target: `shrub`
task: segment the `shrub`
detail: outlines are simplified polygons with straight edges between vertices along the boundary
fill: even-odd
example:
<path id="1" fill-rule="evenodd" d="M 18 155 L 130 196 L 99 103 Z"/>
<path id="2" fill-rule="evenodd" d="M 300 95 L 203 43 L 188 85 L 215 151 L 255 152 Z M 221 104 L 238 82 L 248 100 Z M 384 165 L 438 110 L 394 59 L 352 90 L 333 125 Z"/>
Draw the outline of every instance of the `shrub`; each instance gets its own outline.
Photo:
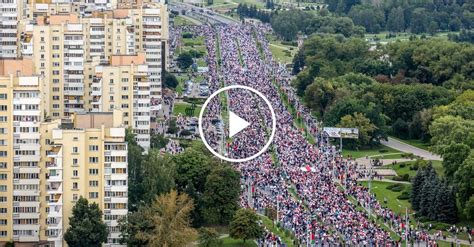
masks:
<path id="1" fill-rule="evenodd" d="M 381 153 L 385 153 L 389 151 L 386 149 L 382 149 L 378 151 Z"/>
<path id="2" fill-rule="evenodd" d="M 399 168 L 403 168 L 406 167 L 406 163 L 400 163 L 399 166 Z"/>
<path id="3" fill-rule="evenodd" d="M 387 189 L 395 192 L 400 192 L 404 190 L 405 186 L 403 184 L 399 184 L 396 183 L 389 185 L 385 188 Z"/>
<path id="4" fill-rule="evenodd" d="M 192 38 L 193 36 L 193 34 L 189 32 L 185 32 L 187 33 L 183 33 L 182 36 L 184 38 Z"/>
<path id="5" fill-rule="evenodd" d="M 398 197 L 397 195 L 397 199 L 402 200 L 406 200 L 410 199 L 410 193 L 407 191 L 403 191 L 402 194 L 401 193 Z"/>

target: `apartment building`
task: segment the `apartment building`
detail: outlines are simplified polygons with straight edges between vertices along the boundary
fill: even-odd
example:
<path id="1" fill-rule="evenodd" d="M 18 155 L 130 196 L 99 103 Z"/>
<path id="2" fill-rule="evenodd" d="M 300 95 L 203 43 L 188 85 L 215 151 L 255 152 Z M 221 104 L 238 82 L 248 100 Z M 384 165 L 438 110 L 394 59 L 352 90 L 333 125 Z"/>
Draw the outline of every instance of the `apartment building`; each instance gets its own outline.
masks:
<path id="1" fill-rule="evenodd" d="M 148 67 L 145 62 L 145 53 L 139 53 L 136 55 L 112 55 L 108 65 L 95 66 L 96 73 L 93 77 L 92 89 L 91 96 L 92 100 L 91 104 L 93 112 L 107 112 L 116 109 L 120 109 L 123 113 L 123 122 L 125 126 L 131 127 L 136 135 L 136 142 L 146 150 L 150 148 L 150 83 L 148 79 Z"/>
<path id="2" fill-rule="evenodd" d="M 22 0 L 0 0 L 0 58 L 16 58 L 18 49 L 17 42 L 18 35 L 17 28 L 17 22 L 19 21 L 21 13 L 21 5 L 19 2 Z"/>
<path id="3" fill-rule="evenodd" d="M 33 74 L 33 65 L 32 60 L 0 60 L 0 243 L 8 241 L 29 242 L 39 242 L 40 222 L 40 167 L 39 163 L 41 155 L 40 150 L 40 133 L 39 129 L 42 118 L 42 112 L 44 103 L 41 98 L 41 92 L 43 81 L 41 77 Z"/>
<path id="4" fill-rule="evenodd" d="M 56 246 L 64 246 L 63 236 L 69 226 L 68 218 L 72 213 L 72 209 L 75 203 L 81 196 L 98 204 L 103 212 L 104 221 L 108 225 L 109 235 L 106 246 L 119 246 L 120 232 L 118 226 L 118 220 L 127 214 L 128 203 L 127 146 L 125 139 L 125 129 L 122 124 L 122 112 L 117 110 L 107 113 L 95 113 L 73 114 L 72 120 L 57 120 L 42 123 L 40 128 L 41 136 L 41 166 L 45 168 L 41 175 L 41 181 L 46 187 L 40 201 L 42 206 L 41 211 L 42 217 L 40 239 Z"/>
<path id="5" fill-rule="evenodd" d="M 162 92 L 162 80 L 164 71 L 167 67 L 167 49 L 169 36 L 168 31 L 168 17 L 166 5 L 148 3 L 141 9 L 132 9 L 132 16 L 137 20 L 141 20 L 141 22 L 136 24 L 137 29 L 136 32 L 141 39 L 139 51 L 144 51 L 146 54 L 146 63 L 148 64 L 150 85 L 151 113 L 153 118 L 161 108 Z"/>
<path id="6" fill-rule="evenodd" d="M 55 15 L 47 17 L 38 17 L 38 23 L 33 28 L 33 56 L 37 72 L 45 78 L 44 93 L 49 96 L 47 101 L 50 106 L 46 114 L 48 117 L 57 118 L 62 118 L 70 116 L 73 112 L 85 112 L 84 105 L 84 53 L 85 39 L 83 31 L 83 24 L 79 23 L 78 15 Z"/>

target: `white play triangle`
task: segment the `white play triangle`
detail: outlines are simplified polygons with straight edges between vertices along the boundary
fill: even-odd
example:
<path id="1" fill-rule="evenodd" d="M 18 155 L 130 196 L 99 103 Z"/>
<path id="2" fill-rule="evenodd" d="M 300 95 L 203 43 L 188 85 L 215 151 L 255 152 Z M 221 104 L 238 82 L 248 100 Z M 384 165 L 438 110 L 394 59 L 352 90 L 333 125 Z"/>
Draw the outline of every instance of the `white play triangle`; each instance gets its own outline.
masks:
<path id="1" fill-rule="evenodd" d="M 231 111 L 229 111 L 229 137 L 232 138 L 233 136 L 241 131 L 250 125 L 250 123 L 245 120 L 241 118 Z"/>

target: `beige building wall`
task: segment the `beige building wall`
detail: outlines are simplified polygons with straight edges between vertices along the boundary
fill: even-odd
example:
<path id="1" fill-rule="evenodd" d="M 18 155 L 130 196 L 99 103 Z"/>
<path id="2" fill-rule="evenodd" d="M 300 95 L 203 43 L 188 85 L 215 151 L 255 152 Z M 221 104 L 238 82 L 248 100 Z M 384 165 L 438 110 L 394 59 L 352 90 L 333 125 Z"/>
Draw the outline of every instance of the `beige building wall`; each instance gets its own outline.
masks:
<path id="1" fill-rule="evenodd" d="M 117 111 L 109 113 L 95 113 L 75 115 L 72 121 L 66 122 L 58 120 L 41 124 L 42 141 L 42 153 L 51 155 L 43 156 L 41 161 L 48 170 L 45 174 L 43 183 L 55 188 L 48 191 L 45 202 L 45 218 L 49 219 L 42 228 L 46 229 L 42 235 L 46 239 L 58 246 L 64 245 L 62 238 L 69 225 L 68 217 L 72 214 L 72 209 L 75 203 L 81 196 L 99 205 L 104 214 L 104 219 L 109 227 L 110 232 L 107 246 L 117 245 L 119 240 L 118 218 L 126 216 L 128 199 L 127 193 L 128 189 L 127 184 L 127 146 L 125 142 L 125 130 L 122 126 L 121 112 Z"/>
<path id="2" fill-rule="evenodd" d="M 29 70 L 20 70 L 19 65 L 31 65 L 31 61 L 13 60 L 4 60 L 2 63 L 0 77 L 0 244 L 9 241 L 20 241 L 24 243 L 39 243 L 40 211 L 39 195 L 40 185 L 39 181 L 40 171 L 39 160 L 40 156 L 39 135 L 39 124 L 42 120 L 42 111 L 44 103 L 41 99 L 42 77 L 31 74 Z"/>

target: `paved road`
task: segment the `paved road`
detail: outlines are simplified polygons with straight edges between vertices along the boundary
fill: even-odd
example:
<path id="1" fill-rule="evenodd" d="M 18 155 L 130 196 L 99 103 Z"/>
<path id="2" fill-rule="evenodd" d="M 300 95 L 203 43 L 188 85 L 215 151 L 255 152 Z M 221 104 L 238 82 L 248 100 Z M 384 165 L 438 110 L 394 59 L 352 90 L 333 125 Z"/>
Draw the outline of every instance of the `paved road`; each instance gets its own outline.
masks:
<path id="1" fill-rule="evenodd" d="M 387 141 L 383 141 L 381 142 L 382 144 L 392 148 L 395 149 L 408 153 L 412 153 L 417 156 L 423 157 L 426 160 L 443 160 L 440 156 L 423 149 L 421 149 L 403 142 L 397 140 L 393 138 L 389 137 Z"/>
<path id="2" fill-rule="evenodd" d="M 211 10 L 212 9 L 203 8 L 190 4 L 184 3 L 174 2 L 169 4 L 170 9 L 180 12 L 184 10 L 186 12 L 186 16 L 196 19 L 202 22 L 208 22 L 212 24 L 226 24 L 239 23 L 239 21 L 226 16 L 220 14 Z"/>

